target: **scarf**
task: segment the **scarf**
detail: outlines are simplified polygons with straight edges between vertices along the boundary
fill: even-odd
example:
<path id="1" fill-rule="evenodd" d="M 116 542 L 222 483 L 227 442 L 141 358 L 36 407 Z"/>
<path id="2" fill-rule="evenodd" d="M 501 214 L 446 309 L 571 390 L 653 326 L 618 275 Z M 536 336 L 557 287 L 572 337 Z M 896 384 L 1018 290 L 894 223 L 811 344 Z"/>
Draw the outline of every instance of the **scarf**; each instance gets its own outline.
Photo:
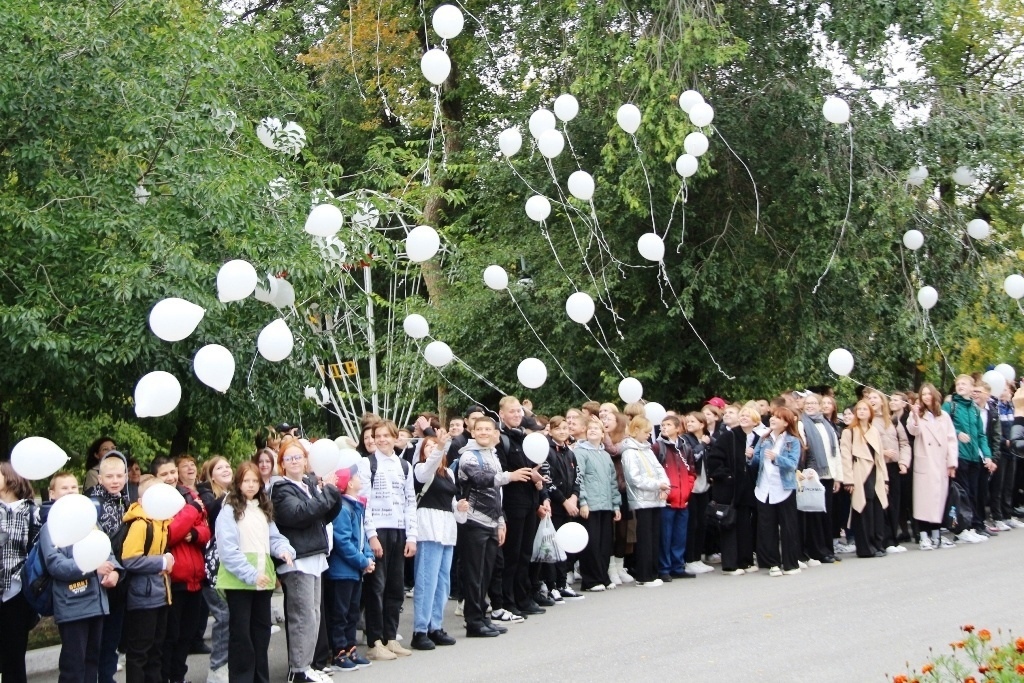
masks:
<path id="1" fill-rule="evenodd" d="M 804 426 L 805 437 L 809 456 L 807 464 L 813 468 L 820 477 L 829 478 L 830 474 L 825 445 L 817 428 L 817 424 L 825 425 L 830 440 L 833 454 L 838 452 L 838 445 L 835 431 L 829 421 L 821 414 L 811 416 L 803 413 L 801 420 Z"/>

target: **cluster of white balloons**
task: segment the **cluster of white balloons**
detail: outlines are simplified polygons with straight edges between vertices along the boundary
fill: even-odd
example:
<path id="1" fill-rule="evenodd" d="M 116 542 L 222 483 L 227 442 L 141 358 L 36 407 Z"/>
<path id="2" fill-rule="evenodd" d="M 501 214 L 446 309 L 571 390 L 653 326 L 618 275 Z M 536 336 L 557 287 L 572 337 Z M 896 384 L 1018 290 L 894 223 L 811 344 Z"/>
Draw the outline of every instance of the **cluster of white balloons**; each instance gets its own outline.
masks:
<path id="1" fill-rule="evenodd" d="M 460 8 L 450 4 L 444 4 L 435 9 L 432 18 L 432 28 L 444 42 L 454 38 L 460 34 L 464 26 L 464 18 Z M 433 48 L 424 53 L 421 59 L 421 73 L 432 85 L 439 86 L 447 80 L 452 68 L 451 61 L 445 50 L 440 48 Z"/>
<path id="2" fill-rule="evenodd" d="M 996 397 L 1000 396 L 1006 388 L 1008 383 L 1015 379 L 1015 371 L 1013 367 L 1008 364 L 1003 363 L 996 365 L 994 369 L 986 372 L 982 375 L 982 380 L 988 384 L 991 390 L 992 395 Z"/>
<path id="3" fill-rule="evenodd" d="M 290 156 L 298 155 L 306 144 L 306 135 L 304 129 L 298 124 L 293 121 L 289 121 L 283 125 L 279 118 L 267 117 L 262 119 L 256 130 L 257 137 L 263 145 L 269 149 L 282 152 Z"/>
<path id="4" fill-rule="evenodd" d="M 342 448 L 334 441 L 330 439 L 320 439 L 307 445 L 308 457 L 310 466 L 314 473 L 321 477 L 327 476 L 341 469 L 347 469 L 358 464 L 360 456 L 358 452 L 350 448 Z"/>
<path id="5" fill-rule="evenodd" d="M 854 359 L 852 354 L 844 348 L 836 348 L 828 355 L 828 364 L 831 370 L 838 376 L 847 376 L 852 372 L 854 365 Z"/>
<path id="6" fill-rule="evenodd" d="M 966 166 L 958 166 L 951 175 L 951 179 L 959 186 L 969 186 L 977 183 L 977 176 L 974 170 Z M 907 182 L 910 186 L 921 187 L 929 177 L 929 171 L 925 166 L 921 165 L 912 168 L 908 171 Z"/>

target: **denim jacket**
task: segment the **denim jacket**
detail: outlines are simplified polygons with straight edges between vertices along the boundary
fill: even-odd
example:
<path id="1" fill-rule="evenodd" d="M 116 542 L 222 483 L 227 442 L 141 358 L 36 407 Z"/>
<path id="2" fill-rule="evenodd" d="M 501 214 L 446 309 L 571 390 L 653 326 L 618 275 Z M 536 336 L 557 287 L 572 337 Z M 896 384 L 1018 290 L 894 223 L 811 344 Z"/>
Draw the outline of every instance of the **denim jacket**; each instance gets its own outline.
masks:
<path id="1" fill-rule="evenodd" d="M 775 463 L 779 467 L 783 489 L 788 491 L 797 489 L 796 472 L 799 462 L 801 446 L 799 440 L 788 433 L 783 433 L 783 445 L 781 452 L 777 452 Z M 758 441 L 750 465 L 758 467 L 758 479 L 760 476 L 760 471 L 763 465 L 765 452 L 774 449 L 774 445 L 767 435 Z"/>

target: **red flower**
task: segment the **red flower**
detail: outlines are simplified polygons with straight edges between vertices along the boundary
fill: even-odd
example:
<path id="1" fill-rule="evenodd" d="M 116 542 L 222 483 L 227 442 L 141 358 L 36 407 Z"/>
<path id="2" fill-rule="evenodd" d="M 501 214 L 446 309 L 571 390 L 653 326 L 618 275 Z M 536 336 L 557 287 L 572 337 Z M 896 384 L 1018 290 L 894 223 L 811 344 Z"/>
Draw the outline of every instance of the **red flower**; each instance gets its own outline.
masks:
<path id="1" fill-rule="evenodd" d="M 960 628 L 965 632 L 969 633 L 973 632 L 975 628 L 974 626 L 970 624 L 965 625 Z"/>
<path id="2" fill-rule="evenodd" d="M 991 638 L 991 633 L 986 629 L 981 629 L 978 633 L 978 638 L 983 642 L 988 642 Z"/>
<path id="3" fill-rule="evenodd" d="M 979 665 L 979 673 L 984 674 L 985 674 L 989 671 L 989 667 L 985 665 L 981 665 L 980 667 Z"/>
<path id="4" fill-rule="evenodd" d="M 1016 666 L 1015 670 L 1017 674 L 1019 674 L 1024 675 L 1024 663 L 1018 663 Z"/>
<path id="5" fill-rule="evenodd" d="M 957 641 L 951 644 L 953 648 L 963 648 L 965 643 L 963 642 L 965 641 Z"/>
<path id="6" fill-rule="evenodd" d="M 1016 638 L 1015 644 L 1015 648 L 1018 653 L 1024 653 L 1024 637 Z"/>
<path id="7" fill-rule="evenodd" d="M 909 683 L 908 676 L 901 674 L 893 677 L 893 683 Z"/>
<path id="8" fill-rule="evenodd" d="M 926 674 L 930 673 L 933 669 L 934 668 L 932 664 L 931 663 L 927 663 L 922 666 L 921 672 L 922 674 Z"/>
<path id="9" fill-rule="evenodd" d="M 973 676 L 969 676 L 964 679 L 963 683 L 977 683 L 977 681 Z"/>

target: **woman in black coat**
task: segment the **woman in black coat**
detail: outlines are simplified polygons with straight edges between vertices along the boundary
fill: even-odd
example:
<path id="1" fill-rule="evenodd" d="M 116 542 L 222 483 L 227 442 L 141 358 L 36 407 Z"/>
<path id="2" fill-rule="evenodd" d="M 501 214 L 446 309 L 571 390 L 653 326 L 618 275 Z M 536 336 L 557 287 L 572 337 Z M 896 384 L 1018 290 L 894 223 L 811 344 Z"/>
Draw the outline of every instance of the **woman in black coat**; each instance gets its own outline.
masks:
<path id="1" fill-rule="evenodd" d="M 756 500 L 753 494 L 755 479 L 748 467 L 747 460 L 759 438 L 754 430 L 761 426 L 760 415 L 756 408 L 748 405 L 741 410 L 739 416 L 739 426 L 725 432 L 709 448 L 706 465 L 711 483 L 711 498 L 717 504 L 732 505 L 735 512 L 735 523 L 719 529 L 723 572 L 735 576 L 758 571 L 752 560 L 754 549 L 754 513 L 756 509 Z"/>

